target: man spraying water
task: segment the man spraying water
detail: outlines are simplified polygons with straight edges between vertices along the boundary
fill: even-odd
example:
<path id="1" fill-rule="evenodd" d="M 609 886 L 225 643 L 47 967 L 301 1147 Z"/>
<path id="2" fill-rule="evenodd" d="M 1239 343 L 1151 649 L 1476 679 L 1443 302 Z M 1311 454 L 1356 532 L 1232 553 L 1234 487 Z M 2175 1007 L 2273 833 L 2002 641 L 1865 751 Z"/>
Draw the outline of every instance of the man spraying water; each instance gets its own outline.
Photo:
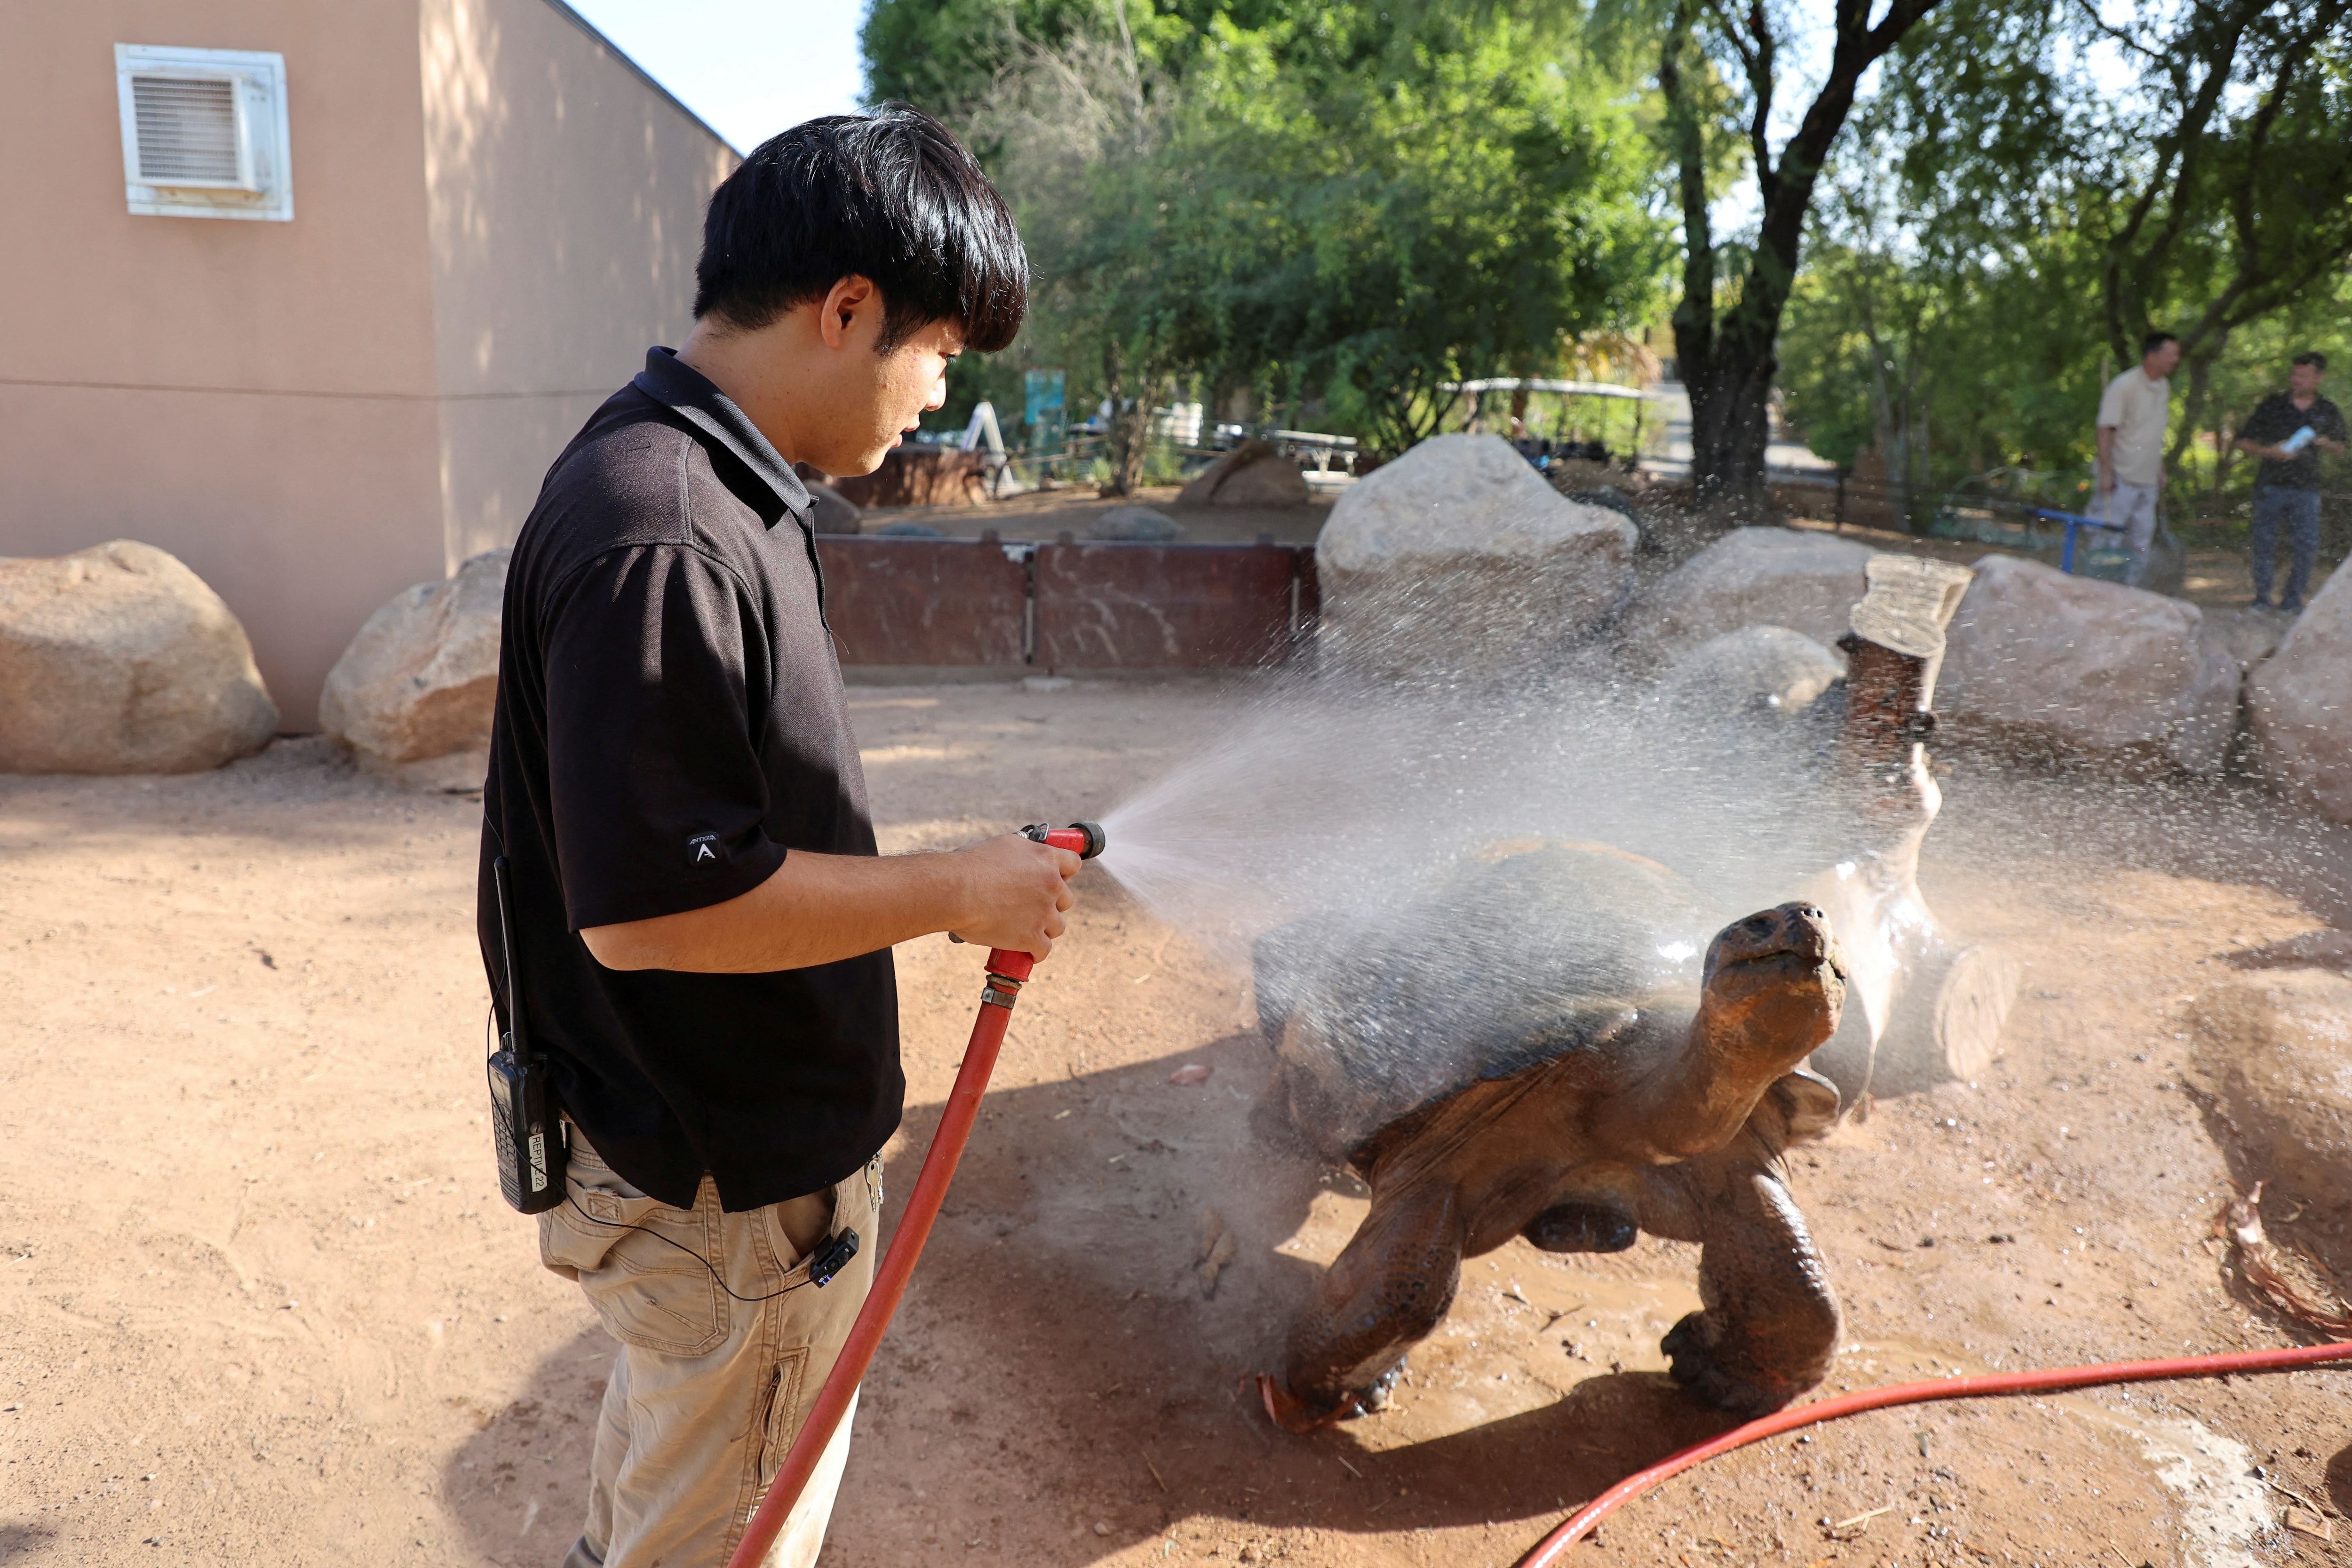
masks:
<path id="1" fill-rule="evenodd" d="M 727 1561 L 841 1350 L 872 1279 L 881 1204 L 879 1152 L 903 1110 L 891 944 L 944 930 L 1006 952 L 1044 956 L 1063 932 L 1077 853 L 1014 834 L 952 853 L 879 858 L 824 608 L 801 461 L 830 474 L 870 473 L 925 410 L 941 406 L 949 361 L 1010 343 L 1027 307 L 1027 260 L 1003 202 L 949 131 L 918 111 L 810 121 L 759 147 L 712 196 L 691 333 L 605 403 L 557 460 L 517 544 L 507 585 L 496 722 L 485 805 L 478 931 L 510 1052 L 550 1080 L 563 1120 L 541 1192 L 516 1194 L 539 1218 L 543 1263 L 579 1283 L 619 1346 L 595 1438 L 587 1517 L 565 1568 L 633 1568 Z M 814 1561 L 847 1451 L 845 1418 L 765 1562 L 799 1568 Z"/>

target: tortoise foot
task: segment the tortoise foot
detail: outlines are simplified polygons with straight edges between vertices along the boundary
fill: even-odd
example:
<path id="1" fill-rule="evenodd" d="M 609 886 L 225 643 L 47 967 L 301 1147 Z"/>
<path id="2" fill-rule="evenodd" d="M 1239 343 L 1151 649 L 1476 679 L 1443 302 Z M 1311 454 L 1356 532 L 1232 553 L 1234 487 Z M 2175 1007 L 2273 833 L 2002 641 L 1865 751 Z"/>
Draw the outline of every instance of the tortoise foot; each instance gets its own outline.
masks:
<path id="1" fill-rule="evenodd" d="M 1755 1369 L 1735 1366 L 1719 1351 L 1722 1329 L 1703 1311 L 1687 1314 L 1662 1339 L 1661 1349 L 1671 1357 L 1671 1373 L 1699 1403 L 1730 1414 L 1754 1418 L 1784 1407 L 1800 1390 L 1781 1380 L 1758 1381 Z"/>
<path id="2" fill-rule="evenodd" d="M 1281 1429 L 1298 1435 L 1307 1435 L 1328 1428 L 1359 1413 L 1351 1398 L 1328 1408 L 1311 1405 L 1290 1394 L 1277 1378 L 1262 1373 L 1256 1380 L 1264 1408 L 1270 1420 Z"/>
<path id="3" fill-rule="evenodd" d="M 1281 1429 L 1302 1435 L 1327 1429 L 1340 1423 L 1384 1411 L 1391 1405 L 1392 1391 L 1405 1368 L 1402 1358 L 1365 1389 L 1346 1392 L 1329 1405 L 1314 1404 L 1295 1395 L 1275 1375 L 1260 1373 L 1257 1382 L 1262 1402 L 1270 1419 Z"/>

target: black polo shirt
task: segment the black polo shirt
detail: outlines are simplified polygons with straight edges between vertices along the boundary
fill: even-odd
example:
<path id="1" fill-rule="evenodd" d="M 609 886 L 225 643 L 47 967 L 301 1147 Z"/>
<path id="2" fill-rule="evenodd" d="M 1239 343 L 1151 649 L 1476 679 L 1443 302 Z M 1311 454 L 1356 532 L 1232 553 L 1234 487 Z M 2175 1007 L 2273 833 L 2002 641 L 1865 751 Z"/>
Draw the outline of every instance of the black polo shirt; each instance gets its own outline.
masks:
<path id="1" fill-rule="evenodd" d="M 2238 437 L 2265 445 L 2279 445 L 2308 425 L 2317 436 L 2341 441 L 2347 439 L 2346 421 L 2335 404 L 2324 397 L 2315 397 L 2309 409 L 2297 409 L 2290 394 L 2279 393 L 2267 396 L 2238 429 Z M 2315 490 L 2321 488 L 2319 468 L 2320 449 L 2314 441 L 2286 461 L 2263 458 L 2257 471 L 2257 486 L 2289 489 Z"/>
<path id="2" fill-rule="evenodd" d="M 894 1131 L 903 1109 L 893 963 L 888 951 L 797 971 L 737 975 L 605 970 L 577 932 L 714 905 L 756 888 L 794 850 L 871 856 L 877 847 L 815 559 L 810 499 L 790 467 L 734 404 L 666 349 L 653 349 L 644 372 L 598 410 L 551 468 L 509 565 L 478 902 L 478 931 L 495 997 L 505 993 L 490 859 L 507 854 L 528 1032 L 548 1058 L 564 1108 L 614 1171 L 662 1203 L 689 1207 L 707 1171 L 729 1210 L 745 1210 L 818 1190 L 858 1170 Z"/>

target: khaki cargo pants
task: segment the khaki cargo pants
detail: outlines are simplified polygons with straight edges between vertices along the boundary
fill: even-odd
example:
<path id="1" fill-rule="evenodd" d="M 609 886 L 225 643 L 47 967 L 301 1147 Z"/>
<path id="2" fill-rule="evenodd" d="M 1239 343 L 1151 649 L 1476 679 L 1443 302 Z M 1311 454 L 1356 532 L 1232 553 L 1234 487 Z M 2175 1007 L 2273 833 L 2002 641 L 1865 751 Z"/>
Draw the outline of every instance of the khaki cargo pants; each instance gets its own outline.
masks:
<path id="1" fill-rule="evenodd" d="M 880 1245 L 881 1161 L 825 1191 L 740 1214 L 722 1212 L 713 1181 L 704 1177 L 692 1210 L 677 1210 L 646 1196 L 611 1171 L 572 1128 L 567 1203 L 539 1216 L 543 1264 L 579 1282 L 620 1349 L 607 1384 L 594 1443 L 586 1525 L 562 1568 L 722 1568 L 830 1372 L 870 1286 Z M 815 1562 L 845 1465 L 854 1403 L 768 1556 L 764 1568 L 809 1568 Z M 808 1252 L 844 1226 L 858 1233 L 857 1257 L 823 1289 L 808 1283 Z"/>

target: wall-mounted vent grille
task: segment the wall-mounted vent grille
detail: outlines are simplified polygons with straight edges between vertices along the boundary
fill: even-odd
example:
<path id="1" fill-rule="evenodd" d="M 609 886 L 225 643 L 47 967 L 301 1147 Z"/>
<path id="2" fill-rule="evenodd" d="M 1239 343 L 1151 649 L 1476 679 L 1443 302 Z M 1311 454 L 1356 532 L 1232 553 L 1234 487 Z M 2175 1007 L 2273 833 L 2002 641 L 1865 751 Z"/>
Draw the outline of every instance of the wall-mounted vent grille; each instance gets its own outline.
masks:
<path id="1" fill-rule="evenodd" d="M 285 59 L 274 53 L 118 45 L 115 48 L 128 208 L 132 215 L 291 220 L 292 215 Z"/>
<path id="2" fill-rule="evenodd" d="M 237 131 L 236 83 L 232 79 L 134 74 L 131 79 L 135 121 L 135 155 L 139 175 L 146 183 L 159 184 L 190 182 L 206 184 L 243 184 Z"/>

